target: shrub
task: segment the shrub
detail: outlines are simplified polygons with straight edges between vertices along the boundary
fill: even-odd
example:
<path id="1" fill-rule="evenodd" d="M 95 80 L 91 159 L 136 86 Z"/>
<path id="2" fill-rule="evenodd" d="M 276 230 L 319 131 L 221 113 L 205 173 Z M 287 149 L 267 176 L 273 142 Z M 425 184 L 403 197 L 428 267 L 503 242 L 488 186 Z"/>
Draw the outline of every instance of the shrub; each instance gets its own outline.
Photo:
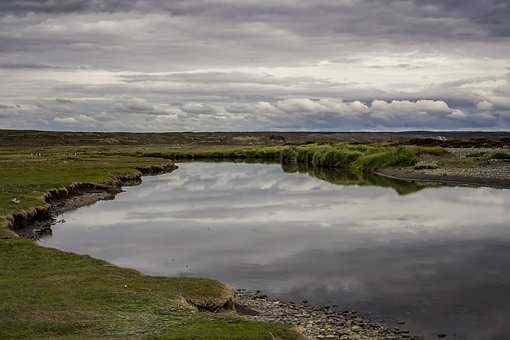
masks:
<path id="1" fill-rule="evenodd" d="M 352 171 L 359 173 L 365 173 L 374 172 L 382 168 L 392 166 L 411 166 L 416 164 L 417 160 L 417 152 L 412 152 L 409 148 L 403 147 L 399 147 L 397 148 L 388 148 L 388 150 L 371 154 L 361 157 L 353 164 Z"/>

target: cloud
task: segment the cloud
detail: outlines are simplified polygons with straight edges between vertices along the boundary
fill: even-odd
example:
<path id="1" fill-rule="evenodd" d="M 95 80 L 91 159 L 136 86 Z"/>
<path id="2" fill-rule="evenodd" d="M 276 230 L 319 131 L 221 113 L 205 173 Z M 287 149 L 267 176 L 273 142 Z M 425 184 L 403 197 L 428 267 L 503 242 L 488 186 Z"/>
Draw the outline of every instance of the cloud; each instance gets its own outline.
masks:
<path id="1" fill-rule="evenodd" d="M 102 1 L 90 0 L 41 0 L 37 1 L 29 0 L 3 0 L 0 4 L 0 11 L 5 13 L 24 14 L 35 12 L 36 13 L 49 13 L 53 14 L 58 13 L 73 13 L 87 11 L 112 11 L 122 9 L 126 10 L 133 7 L 135 5 L 135 1 L 129 0 L 106 0 Z"/>
<path id="2" fill-rule="evenodd" d="M 493 109 L 494 105 L 491 103 L 487 101 L 482 101 L 477 104 L 477 109 L 481 111 L 489 111 Z"/>
<path id="3" fill-rule="evenodd" d="M 358 101 L 351 103 L 346 103 L 341 100 L 329 99 L 320 99 L 298 98 L 293 98 L 289 99 L 281 100 L 276 103 L 277 108 L 287 112 L 300 112 L 317 113 L 321 112 L 323 113 L 327 112 L 339 114 L 366 113 L 369 111 L 368 107 L 364 104 Z"/>
<path id="4" fill-rule="evenodd" d="M 86 123 L 84 124 L 92 123 L 96 122 L 96 120 L 88 115 L 80 114 L 79 116 L 73 117 L 66 116 L 62 117 L 54 117 L 53 120 L 58 123 L 67 124 L 81 124 Z"/>
<path id="5" fill-rule="evenodd" d="M 127 130 L 183 130 L 208 129 L 220 130 L 293 129 L 313 130 L 328 129 L 479 128 L 510 129 L 510 85 L 508 55 L 510 55 L 509 2 L 504 0 L 386 0 L 315 0 L 276 0 L 272 2 L 224 0 L 103 0 L 6 0 L 0 2 L 0 67 L 4 83 L 10 85 L 0 89 L 0 103 L 15 103 L 2 108 L 2 127 L 56 129 L 72 124 L 74 129 Z"/>
<path id="6" fill-rule="evenodd" d="M 218 112 L 215 108 L 210 105 L 201 103 L 187 103 L 181 106 L 182 111 L 192 114 L 199 115 L 213 115 Z"/>
<path id="7" fill-rule="evenodd" d="M 216 84 L 220 83 L 227 84 L 233 84 L 238 87 L 241 84 L 272 85 L 278 86 L 301 85 L 307 84 L 331 86 L 332 85 L 342 85 L 325 79 L 301 76 L 301 77 L 294 76 L 290 77 L 280 77 L 267 73 L 256 73 L 235 71 L 227 72 L 212 71 L 210 72 L 180 72 L 161 75 L 162 74 L 145 74 L 121 75 L 120 78 L 129 83 L 138 82 L 160 82 L 175 83 L 198 84 Z"/>
<path id="8" fill-rule="evenodd" d="M 387 102 L 383 100 L 374 100 L 371 105 L 371 110 L 376 113 L 381 113 L 385 114 L 390 113 L 396 113 L 394 114 L 405 113 L 419 112 L 430 113 L 450 113 L 454 110 L 450 108 L 446 102 L 439 100 L 419 100 L 414 102 L 407 100 L 402 101 L 398 100 L 394 100 L 390 102 Z"/>
<path id="9" fill-rule="evenodd" d="M 370 0 L 348 1 L 321 0 L 311 1 L 298 0 L 294 1 L 276 0 L 269 4 L 253 1 L 218 0 L 214 1 L 190 0 L 183 1 L 147 0 L 106 0 L 102 1 L 92 0 L 44 0 L 40 1 L 18 0 L 3 0 L 0 4 L 0 13 L 23 15 L 31 13 L 53 15 L 93 13 L 135 12 L 148 13 L 167 13 L 180 17 L 199 17 L 220 20 L 227 18 L 234 22 L 246 22 L 250 20 L 260 23 L 280 21 L 284 26 L 291 26 L 296 31 L 302 34 L 312 34 L 343 26 L 341 21 L 333 25 L 335 20 L 343 19 L 346 27 L 352 27 L 350 31 L 368 31 L 372 33 L 378 29 L 383 33 L 394 33 L 396 25 L 405 32 L 415 34 L 421 31 L 434 31 L 441 32 L 440 27 L 433 28 L 449 22 L 465 22 L 484 30 L 489 34 L 496 36 L 508 36 L 510 31 L 507 19 L 510 13 L 510 6 L 506 0 L 467 0 L 463 1 L 455 0 L 444 1 L 440 0 L 390 0 L 382 2 Z M 369 20 L 363 21 L 363 25 L 357 21 L 364 16 L 368 18 L 376 16 L 380 19 L 377 26 Z M 451 27 L 455 30 L 441 34 L 473 32 L 461 27 Z M 316 26 L 310 26 L 310 18 L 317 18 Z M 317 27 L 319 23 L 324 23 L 322 28 Z"/>
<path id="10" fill-rule="evenodd" d="M 32 70 L 57 69 L 63 69 L 61 70 L 70 69 L 78 69 L 81 67 L 74 67 L 62 65 L 55 65 L 36 63 L 0 63 L 0 69 L 14 69 L 14 70 L 18 69 L 23 70 Z"/>
<path id="11" fill-rule="evenodd" d="M 76 118 L 70 117 L 55 117 L 53 120 L 58 123 L 69 124 L 74 124 L 78 122 Z"/>
<path id="12" fill-rule="evenodd" d="M 16 107 L 15 106 L 7 104 L 4 104 L 0 103 L 0 110 L 8 109 L 12 109 Z"/>
<path id="13" fill-rule="evenodd" d="M 56 98 L 55 101 L 61 104 L 72 104 L 73 102 L 72 100 L 64 98 Z"/>
<path id="14" fill-rule="evenodd" d="M 79 121 L 84 122 L 88 122 L 88 123 L 92 122 L 96 122 L 97 121 L 93 118 L 89 116 L 82 114 L 80 114 L 77 118 Z"/>
<path id="15" fill-rule="evenodd" d="M 141 98 L 123 96 L 123 97 L 119 98 L 115 107 L 121 111 L 130 112 L 150 112 L 155 111 L 155 107 L 145 99 Z"/>

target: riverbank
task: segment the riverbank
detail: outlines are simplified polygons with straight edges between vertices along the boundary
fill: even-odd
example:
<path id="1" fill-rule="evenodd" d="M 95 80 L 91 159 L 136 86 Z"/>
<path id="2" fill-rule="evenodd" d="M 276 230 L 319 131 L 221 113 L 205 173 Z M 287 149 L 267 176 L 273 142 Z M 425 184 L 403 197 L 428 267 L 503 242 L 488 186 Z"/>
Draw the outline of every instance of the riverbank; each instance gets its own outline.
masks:
<path id="1" fill-rule="evenodd" d="M 338 312 L 333 308 L 281 301 L 259 293 L 240 290 L 233 296 L 227 288 L 224 297 L 214 300 L 210 299 L 206 302 L 184 300 L 201 310 L 213 311 L 227 313 L 232 310 L 243 316 L 245 320 L 261 322 L 274 322 L 290 326 L 290 329 L 305 335 L 310 339 L 420 339 L 410 336 L 408 330 L 396 328 L 389 328 L 382 323 L 365 319 L 354 311 L 346 311 Z M 141 176 L 116 177 L 113 181 L 114 185 L 75 184 L 70 187 L 57 190 L 52 190 L 45 196 L 45 200 L 50 203 L 49 212 L 51 217 L 55 217 L 63 212 L 79 208 L 103 199 L 114 199 L 117 193 L 121 192 L 121 186 L 141 184 Z M 15 230 L 18 232 L 23 231 L 28 238 L 36 239 L 53 220 L 38 222 L 35 229 L 23 230 Z M 159 167 L 152 167 L 150 172 L 143 168 L 137 170 L 154 175 L 172 171 L 175 167 L 172 163 Z"/>
<path id="2" fill-rule="evenodd" d="M 509 174 L 506 161 L 493 156 L 506 150 L 443 150 L 439 148 L 425 148 L 376 145 L 372 146 L 339 144 L 335 145 L 279 146 L 267 148 L 242 147 L 192 150 L 173 147 L 59 147 L 26 149 L 10 148 L 0 150 L 0 297 L 3 302 L 0 308 L 0 337 L 36 337 L 59 338 L 82 337 L 107 337 L 134 338 L 156 336 L 166 339 L 300 339 L 299 330 L 310 336 L 335 336 L 346 339 L 395 338 L 411 338 L 407 333 L 364 320 L 352 313 L 340 314 L 303 305 L 290 304 L 272 299 L 245 295 L 241 296 L 242 304 L 259 311 L 258 315 L 240 317 L 234 313 L 210 313 L 203 310 L 217 310 L 230 303 L 233 293 L 228 287 L 214 280 L 203 279 L 150 277 L 88 257 L 40 247 L 29 241 L 18 237 L 9 229 L 48 219 L 56 212 L 114 197 L 122 185 L 139 184 L 143 175 L 174 169 L 168 162 L 177 155 L 199 155 L 220 160 L 267 161 L 306 165 L 305 169 L 355 170 L 354 177 L 375 171 L 389 171 L 396 169 L 425 174 L 446 169 L 498 169 L 502 181 Z M 293 329 L 283 324 L 300 326 Z"/>
<path id="3" fill-rule="evenodd" d="M 427 182 L 453 186 L 478 186 L 500 188 L 506 189 L 510 188 L 510 149 L 506 148 L 447 148 L 448 153 L 445 157 L 429 158 L 417 166 L 413 167 L 390 167 L 378 170 L 376 174 L 390 178 L 425 183 Z"/>
<path id="4" fill-rule="evenodd" d="M 265 321 L 280 322 L 291 325 L 311 339 L 340 339 L 344 340 L 351 339 L 361 340 L 384 339 L 405 339 L 422 340 L 422 337 L 412 335 L 405 327 L 404 322 L 399 322 L 399 327 L 390 328 L 382 323 L 364 318 L 356 312 L 347 310 L 339 311 L 337 306 L 315 306 L 304 303 L 293 303 L 279 300 L 268 296 L 260 292 L 254 292 L 241 289 L 236 291 L 235 298 L 236 307 L 239 313 L 243 314 L 246 318 L 259 321 Z"/>
<path id="5" fill-rule="evenodd" d="M 116 267 L 106 262 L 89 257 L 41 247 L 29 240 L 19 237 L 7 227 L 17 228 L 30 223 L 47 221 L 55 209 L 75 207 L 115 195 L 123 184 L 139 184 L 142 174 L 170 171 L 175 167 L 162 159 L 118 155 L 105 157 L 87 148 L 39 148 L 34 150 L 8 149 L 0 150 L 0 316 L 0 338 L 49 338 L 54 339 L 89 338 L 145 338 L 156 337 L 163 339 L 300 339 L 301 335 L 282 324 L 247 320 L 231 312 L 219 313 L 209 312 L 230 306 L 233 296 L 232 289 L 216 280 L 195 278 L 172 278 L 147 276 L 133 270 Z M 82 201 L 76 195 L 88 193 Z"/>

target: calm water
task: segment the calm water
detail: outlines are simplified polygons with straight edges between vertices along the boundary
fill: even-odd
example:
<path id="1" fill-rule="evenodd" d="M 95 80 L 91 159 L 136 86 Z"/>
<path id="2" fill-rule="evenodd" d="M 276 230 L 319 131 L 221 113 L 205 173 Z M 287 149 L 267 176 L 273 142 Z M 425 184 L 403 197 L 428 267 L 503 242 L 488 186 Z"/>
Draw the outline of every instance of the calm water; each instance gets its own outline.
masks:
<path id="1" fill-rule="evenodd" d="M 143 185 L 128 188 L 113 201 L 105 201 L 65 214 L 66 223 L 55 225 L 53 235 L 40 241 L 44 245 L 105 259 L 115 264 L 153 274 L 214 277 L 240 288 L 256 289 L 294 301 L 308 300 L 312 303 L 337 304 L 343 309 L 354 309 L 394 325 L 397 320 L 405 320 L 407 328 L 432 338 L 438 333 L 447 333 L 450 339 L 509 339 L 510 328 L 510 191 L 482 188 L 429 188 L 402 196 L 389 187 L 335 185 L 307 175 L 284 173 L 279 165 L 216 163 L 187 163 L 171 174 L 144 178 Z"/>

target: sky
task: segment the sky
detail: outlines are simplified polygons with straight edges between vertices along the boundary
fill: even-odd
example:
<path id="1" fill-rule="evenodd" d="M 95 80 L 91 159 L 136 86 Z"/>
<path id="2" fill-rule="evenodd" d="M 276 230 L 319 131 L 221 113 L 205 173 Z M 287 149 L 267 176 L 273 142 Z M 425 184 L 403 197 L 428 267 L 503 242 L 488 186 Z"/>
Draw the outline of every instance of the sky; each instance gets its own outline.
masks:
<path id="1" fill-rule="evenodd" d="M 87 131 L 241 131 L 274 130 L 345 131 L 406 130 L 506 130 L 510 128 L 510 0 L 123 0 L 0 0 L 0 128 Z"/>

